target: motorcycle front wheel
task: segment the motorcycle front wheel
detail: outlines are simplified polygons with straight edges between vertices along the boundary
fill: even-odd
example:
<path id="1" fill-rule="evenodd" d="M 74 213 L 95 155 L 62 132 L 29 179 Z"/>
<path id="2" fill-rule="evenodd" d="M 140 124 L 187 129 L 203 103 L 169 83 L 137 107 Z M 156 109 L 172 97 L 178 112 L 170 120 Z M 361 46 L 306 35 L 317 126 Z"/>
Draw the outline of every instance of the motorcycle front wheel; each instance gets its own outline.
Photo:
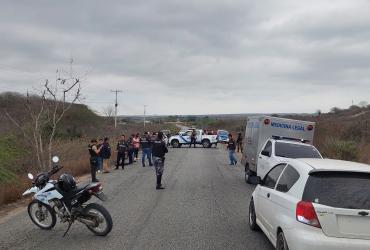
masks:
<path id="1" fill-rule="evenodd" d="M 113 222 L 110 213 L 102 206 L 98 204 L 94 203 L 89 203 L 84 209 L 84 214 L 91 218 L 95 223 L 95 225 L 94 226 L 86 225 L 88 229 L 98 236 L 106 236 L 111 231 L 113 226 Z"/>
<path id="2" fill-rule="evenodd" d="M 28 206 L 28 213 L 32 222 L 42 229 L 46 230 L 50 230 L 51 229 L 55 226 L 56 222 L 56 215 L 52 208 L 49 206 L 37 200 L 33 200 Z"/>

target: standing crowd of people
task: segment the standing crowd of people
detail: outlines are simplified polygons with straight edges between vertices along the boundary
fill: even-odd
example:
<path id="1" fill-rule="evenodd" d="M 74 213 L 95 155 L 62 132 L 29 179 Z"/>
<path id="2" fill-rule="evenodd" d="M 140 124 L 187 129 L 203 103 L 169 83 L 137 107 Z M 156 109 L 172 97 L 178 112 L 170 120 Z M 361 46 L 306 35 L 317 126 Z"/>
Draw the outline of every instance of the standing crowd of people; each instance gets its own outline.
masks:
<path id="1" fill-rule="evenodd" d="M 115 169 L 117 170 L 121 167 L 124 171 L 125 165 L 134 163 L 139 160 L 139 151 L 142 151 L 141 159 L 142 167 L 146 167 L 146 159 L 150 167 L 154 165 L 157 179 L 156 184 L 156 189 L 164 189 L 161 182 L 164 169 L 165 155 L 168 151 L 167 146 L 163 139 L 164 139 L 163 132 L 153 133 L 152 136 L 149 132 L 145 132 L 142 136 L 139 133 L 133 134 L 126 139 L 126 137 L 123 133 L 119 138 L 116 147 L 117 157 L 115 163 Z M 109 138 L 105 137 L 106 138 L 94 139 L 91 140 L 88 146 L 90 157 L 91 176 L 92 182 L 96 182 L 100 181 L 96 177 L 97 173 L 108 173 L 112 170 L 109 164 L 112 153 L 111 147 L 109 143 Z M 125 162 L 127 158 L 128 163 Z"/>

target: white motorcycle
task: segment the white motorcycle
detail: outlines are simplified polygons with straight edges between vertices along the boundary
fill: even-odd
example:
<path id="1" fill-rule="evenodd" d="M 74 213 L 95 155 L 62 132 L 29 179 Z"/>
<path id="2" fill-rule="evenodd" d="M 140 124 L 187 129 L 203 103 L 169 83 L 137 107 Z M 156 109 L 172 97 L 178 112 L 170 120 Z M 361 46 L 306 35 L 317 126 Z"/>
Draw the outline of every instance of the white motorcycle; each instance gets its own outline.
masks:
<path id="1" fill-rule="evenodd" d="M 58 166 L 59 158 L 55 155 L 52 160 L 54 164 L 52 170 L 38 174 L 35 179 L 29 172 L 28 177 L 32 180 L 32 187 L 23 193 L 23 196 L 34 193 L 33 199 L 28 206 L 28 213 L 33 223 L 42 229 L 49 230 L 55 226 L 57 215 L 62 223 L 68 223 L 68 227 L 63 237 L 66 235 L 74 221 L 78 221 L 86 225 L 88 229 L 98 236 L 106 236 L 112 230 L 113 224 L 110 213 L 102 206 L 96 203 L 85 204 L 93 195 L 105 202 L 106 197 L 102 191 L 102 187 L 101 183 L 93 183 L 80 186 L 76 186 L 76 182 L 72 176 L 67 174 L 62 174 L 57 181 L 49 179 L 50 177 L 64 167 Z"/>

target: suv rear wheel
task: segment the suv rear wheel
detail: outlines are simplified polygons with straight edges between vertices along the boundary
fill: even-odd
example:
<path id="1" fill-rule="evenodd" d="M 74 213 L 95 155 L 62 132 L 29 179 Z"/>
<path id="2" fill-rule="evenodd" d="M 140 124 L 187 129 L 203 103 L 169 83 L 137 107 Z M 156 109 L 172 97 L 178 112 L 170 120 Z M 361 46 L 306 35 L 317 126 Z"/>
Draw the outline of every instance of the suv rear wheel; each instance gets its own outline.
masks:
<path id="1" fill-rule="evenodd" d="M 281 230 L 278 234 L 276 248 L 276 250 L 289 250 L 289 248 L 286 241 L 284 234 Z"/>
<path id="2" fill-rule="evenodd" d="M 256 214 L 255 210 L 254 203 L 253 199 L 251 199 L 249 209 L 249 226 L 251 230 L 256 231 L 259 229 L 259 228 L 256 222 Z"/>

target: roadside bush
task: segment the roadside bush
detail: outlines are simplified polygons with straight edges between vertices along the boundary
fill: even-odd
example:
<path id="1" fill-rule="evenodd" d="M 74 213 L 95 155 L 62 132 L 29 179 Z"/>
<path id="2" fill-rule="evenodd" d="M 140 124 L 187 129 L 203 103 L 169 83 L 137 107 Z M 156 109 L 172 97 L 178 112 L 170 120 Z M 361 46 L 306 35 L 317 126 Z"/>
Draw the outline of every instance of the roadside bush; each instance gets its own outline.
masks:
<path id="1" fill-rule="evenodd" d="M 357 159 L 357 152 L 358 152 L 356 143 L 352 141 L 348 141 L 335 139 L 326 139 L 323 149 L 322 154 L 326 157 L 337 159 L 346 160 L 352 161 Z"/>

